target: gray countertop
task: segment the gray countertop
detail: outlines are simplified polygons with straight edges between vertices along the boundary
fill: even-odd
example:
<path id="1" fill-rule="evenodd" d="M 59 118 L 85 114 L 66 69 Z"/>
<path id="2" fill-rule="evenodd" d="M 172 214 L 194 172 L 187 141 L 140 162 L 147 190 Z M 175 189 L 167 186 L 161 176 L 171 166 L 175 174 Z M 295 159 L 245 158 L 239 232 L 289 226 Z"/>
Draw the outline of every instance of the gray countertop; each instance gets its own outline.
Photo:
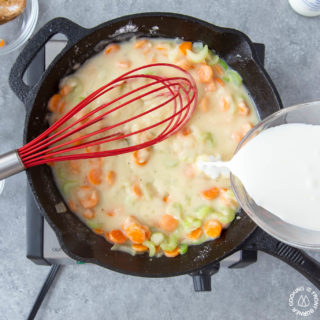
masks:
<path id="1" fill-rule="evenodd" d="M 244 269 L 233 270 L 221 269 L 212 279 L 213 292 L 197 293 L 193 291 L 192 280 L 189 276 L 161 279 L 151 279 L 131 277 L 116 273 L 94 265 L 79 265 L 64 267 L 38 314 L 38 319 L 186 319 L 264 319 L 287 320 L 304 318 L 293 314 L 288 304 L 290 293 L 296 288 L 302 286 L 313 286 L 302 276 L 281 261 L 265 254 L 259 253 L 258 262 Z M 86 27 L 92 27 L 107 20 L 131 13 L 154 11 L 177 12 L 197 17 L 217 25 L 236 28 L 246 33 L 252 40 L 266 44 L 266 68 L 278 89 L 285 106 L 320 99 L 320 18 L 305 18 L 292 11 L 286 0 L 248 0 L 244 1 L 236 0 L 223 1 L 203 0 L 192 1 L 184 0 L 94 0 L 90 1 L 68 0 L 60 0 L 52 1 L 40 0 L 40 13 L 37 29 L 53 18 L 59 16 L 64 16 Z M 25 197 L 26 181 L 24 173 L 7 180 L 4 190 L 0 197 L 1 218 L 0 229 L 0 319 L 9 320 L 25 319 L 48 271 L 48 267 L 35 265 L 25 257 Z M 16 148 L 21 144 L 25 113 L 24 107 L 9 88 L 7 80 L 9 71 L 18 53 L 0 57 L 0 153 Z M 315 314 L 305 319 L 320 319 L 320 306 Z M 311 254 L 320 260 L 320 253 Z"/>

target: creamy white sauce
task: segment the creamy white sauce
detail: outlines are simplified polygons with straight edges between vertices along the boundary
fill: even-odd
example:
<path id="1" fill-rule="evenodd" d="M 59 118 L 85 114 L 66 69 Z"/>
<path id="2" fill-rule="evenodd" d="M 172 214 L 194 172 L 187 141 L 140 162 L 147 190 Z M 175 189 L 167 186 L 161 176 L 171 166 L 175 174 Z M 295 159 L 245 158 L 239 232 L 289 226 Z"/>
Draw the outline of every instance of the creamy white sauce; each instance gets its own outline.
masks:
<path id="1" fill-rule="evenodd" d="M 230 159 L 243 135 L 258 121 L 257 113 L 246 89 L 239 81 L 235 81 L 235 71 L 216 66 L 211 67 L 212 75 L 208 82 L 202 82 L 199 71 L 205 60 L 201 62 L 190 62 L 179 48 L 180 40 L 164 39 L 140 40 L 133 39 L 119 45 L 117 49 L 107 53 L 103 51 L 87 61 L 73 74 L 61 80 L 60 88 L 69 87 L 69 91 L 59 97 L 59 106 L 52 108 L 51 122 L 56 121 L 89 94 L 125 72 L 149 63 L 173 63 L 184 66 L 195 79 L 198 91 L 199 102 L 196 109 L 184 130 L 150 148 L 134 153 L 105 158 L 59 162 L 52 167 L 58 185 L 70 209 L 91 228 L 105 236 L 114 230 L 124 230 L 124 224 L 127 219 L 133 216 L 153 233 L 161 232 L 168 238 L 172 236 L 177 238 L 177 244 L 197 244 L 213 238 L 205 233 L 205 225 L 207 221 L 216 220 L 226 229 L 233 219 L 239 207 L 231 190 L 229 177 L 220 177 L 214 180 L 197 171 L 194 165 L 198 156 L 202 154 L 208 155 L 212 154 L 224 160 Z M 95 123 L 96 129 L 117 123 L 163 102 L 161 97 L 144 97 L 124 108 L 110 114 L 100 123 Z M 162 108 L 123 127 L 124 132 L 132 132 L 146 127 L 167 117 L 172 111 L 173 102 L 168 108 Z M 122 94 L 146 83 L 131 81 L 103 95 L 90 104 L 86 110 L 91 110 L 118 97 Z M 143 142 L 158 134 L 154 128 L 147 134 L 143 132 L 124 141 L 115 141 L 99 146 L 100 151 L 113 149 Z M 170 231 L 164 229 L 161 222 L 165 215 L 172 215 L 178 222 L 176 229 Z M 181 76 L 179 71 L 160 66 L 152 69 L 153 74 L 168 76 Z M 190 239 L 189 232 L 204 227 L 198 239 Z M 231 76 L 221 84 L 222 76 Z M 220 59 L 212 53 L 207 58 Z M 80 117 L 85 114 L 81 112 L 74 117 Z M 124 244 L 131 247 L 129 241 Z M 138 42 L 145 44 L 137 46 Z M 89 203 L 83 203 L 84 198 Z"/>
<path id="2" fill-rule="evenodd" d="M 265 130 L 245 144 L 230 162 L 214 162 L 212 158 L 207 163 L 202 160 L 198 160 L 198 167 L 208 175 L 215 179 L 228 168 L 240 179 L 251 198 L 259 205 L 288 223 L 312 230 L 320 230 L 320 126 L 304 124 L 285 124 Z"/>

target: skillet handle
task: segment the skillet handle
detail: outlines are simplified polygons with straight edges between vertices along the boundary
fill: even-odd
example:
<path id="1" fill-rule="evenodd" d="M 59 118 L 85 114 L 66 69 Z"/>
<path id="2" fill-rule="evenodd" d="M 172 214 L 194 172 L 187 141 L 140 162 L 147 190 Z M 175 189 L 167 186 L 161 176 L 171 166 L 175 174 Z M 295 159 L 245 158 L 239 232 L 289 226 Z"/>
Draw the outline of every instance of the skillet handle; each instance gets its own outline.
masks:
<path id="1" fill-rule="evenodd" d="M 9 79 L 9 83 L 11 88 L 21 101 L 25 104 L 29 103 L 30 92 L 37 89 L 39 81 L 33 86 L 27 85 L 23 80 L 23 76 L 26 70 L 38 52 L 53 35 L 60 33 L 64 34 L 68 40 L 66 47 L 62 50 L 67 50 L 83 36 L 88 30 L 65 18 L 57 18 L 50 21 L 45 25 L 32 37 L 19 55 L 10 72 Z"/>
<path id="2" fill-rule="evenodd" d="M 319 262 L 307 254 L 302 250 L 292 247 L 272 237 L 259 228 L 255 232 L 244 244 L 244 249 L 253 250 L 260 250 L 280 259 L 295 269 L 303 275 L 320 290 L 320 262 Z"/>

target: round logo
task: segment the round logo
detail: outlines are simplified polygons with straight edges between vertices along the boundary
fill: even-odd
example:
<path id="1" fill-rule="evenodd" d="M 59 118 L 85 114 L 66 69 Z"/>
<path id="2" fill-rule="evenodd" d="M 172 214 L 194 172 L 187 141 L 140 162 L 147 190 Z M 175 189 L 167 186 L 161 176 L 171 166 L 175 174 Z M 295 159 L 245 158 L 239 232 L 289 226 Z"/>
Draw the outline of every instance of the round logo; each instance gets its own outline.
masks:
<path id="1" fill-rule="evenodd" d="M 306 317 L 315 313 L 315 312 L 318 308 L 319 301 L 317 293 L 311 288 L 309 287 L 304 287 L 302 286 L 297 288 L 290 294 L 289 299 L 289 306 L 291 307 L 291 311 L 297 315 L 301 316 Z"/>

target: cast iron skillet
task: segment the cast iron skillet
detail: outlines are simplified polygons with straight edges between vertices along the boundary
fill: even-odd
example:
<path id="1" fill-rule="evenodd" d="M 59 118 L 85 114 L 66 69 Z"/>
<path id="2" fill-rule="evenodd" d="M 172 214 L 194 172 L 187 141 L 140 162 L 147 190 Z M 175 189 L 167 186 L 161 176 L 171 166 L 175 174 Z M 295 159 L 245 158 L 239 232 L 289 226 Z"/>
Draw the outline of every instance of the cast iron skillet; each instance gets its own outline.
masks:
<path id="1" fill-rule="evenodd" d="M 191 17 L 168 13 L 144 13 L 119 18 L 105 23 L 92 29 L 86 29 L 64 18 L 57 18 L 47 23 L 29 42 L 19 56 L 11 71 L 9 80 L 12 89 L 25 104 L 28 111 L 25 127 L 25 142 L 30 140 L 47 128 L 46 116 L 48 99 L 57 92 L 60 79 L 72 72 L 75 64 L 82 63 L 101 50 L 110 42 L 126 40 L 134 36 L 181 38 L 191 41 L 201 40 L 216 51 L 229 65 L 240 73 L 257 107 L 261 119 L 281 108 L 280 98 L 271 80 L 258 60 L 254 45 L 247 36 L 236 30 L 221 28 Z M 94 263 L 118 272 L 147 277 L 163 277 L 196 272 L 215 263 L 234 252 L 241 245 L 246 248 L 263 250 L 279 257 L 299 270 L 319 287 L 320 281 L 320 268 L 318 263 L 300 251 L 277 241 L 260 231 L 248 238 L 256 229 L 256 226 L 244 212 L 239 213 L 240 220 L 235 220 L 219 239 L 198 246 L 190 247 L 187 254 L 171 259 L 163 257 L 151 259 L 145 255 L 131 256 L 127 254 L 110 250 L 111 246 L 101 237 L 94 234 L 70 211 L 60 214 L 56 212 L 55 205 L 64 201 L 55 184 L 48 165 L 28 169 L 27 175 L 35 198 L 43 214 L 56 233 L 62 248 L 69 256 L 77 260 Z M 68 39 L 67 45 L 57 57 L 34 86 L 28 86 L 22 80 L 24 72 L 36 54 L 51 37 L 58 33 L 63 33 Z"/>

